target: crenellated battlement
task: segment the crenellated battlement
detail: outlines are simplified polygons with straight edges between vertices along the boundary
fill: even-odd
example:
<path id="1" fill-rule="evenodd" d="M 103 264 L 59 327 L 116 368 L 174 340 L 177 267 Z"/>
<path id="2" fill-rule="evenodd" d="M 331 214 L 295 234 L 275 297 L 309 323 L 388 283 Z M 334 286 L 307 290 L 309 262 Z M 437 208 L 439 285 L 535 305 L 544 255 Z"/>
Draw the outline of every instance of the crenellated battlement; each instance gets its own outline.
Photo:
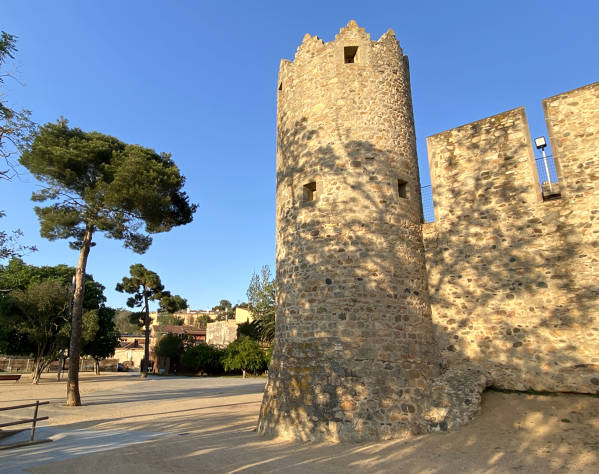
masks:
<path id="1" fill-rule="evenodd" d="M 319 37 L 306 34 L 296 52 L 293 61 L 283 60 L 286 63 L 290 64 L 308 62 L 312 67 L 316 67 L 314 61 L 317 56 L 324 56 L 324 59 L 339 60 L 341 59 L 341 63 L 345 62 L 346 56 L 338 52 L 345 53 L 344 49 L 353 47 L 357 48 L 357 54 L 354 59 L 355 65 L 364 65 L 368 64 L 368 49 L 375 49 L 379 51 L 382 49 L 388 49 L 394 54 L 400 56 L 403 54 L 398 41 L 393 30 L 390 29 L 380 37 L 378 41 L 371 40 L 370 35 L 353 20 L 350 20 L 346 26 L 340 29 L 334 40 L 326 43 Z"/>
<path id="2" fill-rule="evenodd" d="M 595 157 L 599 144 L 599 82 L 543 100 L 559 178 L 559 199 L 543 200 L 525 111 L 522 106 L 427 138 L 437 223 L 423 224 L 408 61 L 391 29 L 376 42 L 352 20 L 328 43 L 306 34 L 293 60 L 280 62 L 277 108 L 277 218 L 276 243 L 277 281 L 276 337 L 257 431 L 302 439 L 361 440 L 395 438 L 408 431 L 452 430 L 470 421 L 479 410 L 480 394 L 489 384 L 505 389 L 592 392 L 599 390 L 599 287 L 597 269 L 599 226 L 599 161 Z"/>
<path id="3" fill-rule="evenodd" d="M 475 366 L 489 371 L 498 387 L 510 389 L 591 392 L 599 391 L 599 287 L 596 263 L 598 252 L 599 220 L 599 82 L 542 100 L 558 178 L 559 199 L 543 200 L 525 110 L 521 107 L 486 118 L 428 137 L 427 141 L 432 184 L 437 221 L 423 226 L 432 310 L 443 355 L 455 366 Z"/>

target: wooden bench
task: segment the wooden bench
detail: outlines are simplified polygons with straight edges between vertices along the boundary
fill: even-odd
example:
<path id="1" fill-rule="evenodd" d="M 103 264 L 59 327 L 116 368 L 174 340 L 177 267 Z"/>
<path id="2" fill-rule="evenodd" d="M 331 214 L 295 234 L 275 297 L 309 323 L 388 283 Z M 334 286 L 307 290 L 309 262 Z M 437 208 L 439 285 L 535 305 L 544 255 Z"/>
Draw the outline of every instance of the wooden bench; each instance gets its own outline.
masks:
<path id="1" fill-rule="evenodd" d="M 13 380 L 18 382 L 21 377 L 21 374 L 0 374 L 0 381 L 9 380 Z"/>

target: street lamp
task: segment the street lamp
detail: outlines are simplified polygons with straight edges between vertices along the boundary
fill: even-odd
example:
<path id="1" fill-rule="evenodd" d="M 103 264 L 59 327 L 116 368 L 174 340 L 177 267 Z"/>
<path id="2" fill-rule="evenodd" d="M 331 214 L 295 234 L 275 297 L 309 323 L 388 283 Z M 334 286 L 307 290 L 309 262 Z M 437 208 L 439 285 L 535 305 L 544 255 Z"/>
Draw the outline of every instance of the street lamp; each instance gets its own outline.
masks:
<path id="1" fill-rule="evenodd" d="M 547 181 L 548 179 L 550 193 L 552 193 L 552 184 L 548 166 L 545 150 L 547 144 L 544 136 L 542 136 L 534 139 L 535 144 L 536 148 L 541 150 L 544 164 L 547 176 Z"/>

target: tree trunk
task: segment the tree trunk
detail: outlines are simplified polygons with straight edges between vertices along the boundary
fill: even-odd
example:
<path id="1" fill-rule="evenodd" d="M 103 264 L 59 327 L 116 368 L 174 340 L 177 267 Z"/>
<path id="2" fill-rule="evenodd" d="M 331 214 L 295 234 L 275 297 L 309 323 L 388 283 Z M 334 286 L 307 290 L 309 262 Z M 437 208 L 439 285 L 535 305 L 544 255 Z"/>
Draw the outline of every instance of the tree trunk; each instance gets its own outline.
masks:
<path id="1" fill-rule="evenodd" d="M 50 361 L 42 358 L 35 358 L 32 371 L 32 384 L 38 384 L 40 380 L 42 374 L 45 368 L 49 365 Z"/>
<path id="2" fill-rule="evenodd" d="M 149 365 L 149 351 L 150 329 L 150 320 L 149 313 L 148 298 L 146 288 L 144 285 L 143 292 L 144 290 L 145 314 L 144 318 L 145 328 L 145 341 L 144 360 L 143 369 L 141 373 L 141 378 L 147 378 L 147 374 Z"/>
<path id="3" fill-rule="evenodd" d="M 95 375 L 100 375 L 100 364 L 98 359 L 94 359 L 94 363 Z"/>
<path id="4" fill-rule="evenodd" d="M 57 372 L 57 381 L 60 381 L 64 363 L 64 356 L 62 353 L 59 358 Z"/>
<path id="5" fill-rule="evenodd" d="M 81 402 L 79 390 L 79 370 L 81 342 L 83 302 L 85 287 L 84 288 L 87 260 L 91 245 L 93 233 L 93 228 L 87 225 L 80 253 L 75 275 L 75 286 L 73 298 L 72 317 L 72 325 L 69 352 L 70 358 L 68 374 L 67 393 L 66 406 L 80 406 Z"/>
<path id="6" fill-rule="evenodd" d="M 42 372 L 41 367 L 40 361 L 39 359 L 35 359 L 33 364 L 31 376 L 32 378 L 32 384 L 38 384 L 40 379 L 41 373 Z"/>

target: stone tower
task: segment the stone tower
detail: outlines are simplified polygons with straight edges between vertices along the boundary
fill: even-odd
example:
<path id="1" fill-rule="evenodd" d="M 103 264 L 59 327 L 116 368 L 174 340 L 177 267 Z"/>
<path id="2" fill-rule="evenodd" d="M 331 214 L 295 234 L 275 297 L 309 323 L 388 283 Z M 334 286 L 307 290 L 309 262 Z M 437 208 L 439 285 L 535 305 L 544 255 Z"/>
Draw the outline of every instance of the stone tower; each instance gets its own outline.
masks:
<path id="1" fill-rule="evenodd" d="M 434 343 L 421 228 L 422 216 L 408 61 L 391 30 L 375 41 L 352 20 L 329 44 L 307 34 L 292 61 L 281 61 L 278 84 L 277 181 L 277 294 L 276 341 L 258 427 L 259 432 L 303 439 L 362 440 L 391 438 L 407 431 L 423 431 L 432 378 L 439 376 L 439 353 Z"/>

